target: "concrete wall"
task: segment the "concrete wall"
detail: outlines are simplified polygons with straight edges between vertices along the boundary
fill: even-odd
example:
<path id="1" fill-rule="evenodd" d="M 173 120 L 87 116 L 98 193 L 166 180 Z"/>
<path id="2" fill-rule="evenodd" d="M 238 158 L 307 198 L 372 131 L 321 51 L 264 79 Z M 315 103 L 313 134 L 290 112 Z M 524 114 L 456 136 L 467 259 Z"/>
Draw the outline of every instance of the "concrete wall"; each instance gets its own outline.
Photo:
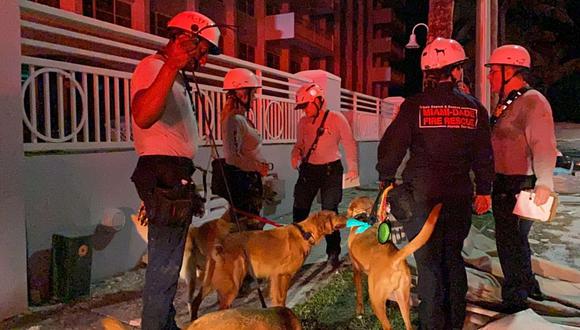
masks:
<path id="1" fill-rule="evenodd" d="M 3 1 L 0 12 L 0 29 L 2 33 L 2 46 L 0 50 L 0 103 L 0 320 L 25 310 L 27 306 L 26 257 L 26 247 L 23 188 L 22 184 L 25 173 L 23 167 L 24 161 L 22 139 L 22 116 L 20 105 L 20 14 L 17 1 Z"/>
<path id="2" fill-rule="evenodd" d="M 92 276 L 93 280 L 98 280 L 129 269 L 136 265 L 146 246 L 136 232 L 129 216 L 137 211 L 139 200 L 130 179 L 137 158 L 133 150 L 128 151 L 102 153 L 51 155 L 38 155 L 26 157 L 24 169 L 26 174 L 25 183 L 27 238 L 29 257 L 40 251 L 50 249 L 52 234 L 63 233 L 70 235 L 92 235 L 95 248 L 93 257 Z M 264 153 L 269 161 L 274 163 L 274 170 L 285 183 L 286 198 L 276 206 L 275 213 L 267 216 L 274 219 L 278 216 L 292 211 L 293 191 L 298 172 L 290 167 L 289 156 L 292 145 L 265 145 Z M 361 184 L 376 182 L 376 142 L 359 142 Z M 109 208 L 120 209 L 126 218 L 125 226 L 116 233 L 100 230 L 95 234 L 96 226 L 102 222 L 104 210 Z M 207 167 L 210 148 L 203 147 L 194 161 L 198 166 Z M 202 183 L 200 172 L 195 172 L 195 183 Z"/>

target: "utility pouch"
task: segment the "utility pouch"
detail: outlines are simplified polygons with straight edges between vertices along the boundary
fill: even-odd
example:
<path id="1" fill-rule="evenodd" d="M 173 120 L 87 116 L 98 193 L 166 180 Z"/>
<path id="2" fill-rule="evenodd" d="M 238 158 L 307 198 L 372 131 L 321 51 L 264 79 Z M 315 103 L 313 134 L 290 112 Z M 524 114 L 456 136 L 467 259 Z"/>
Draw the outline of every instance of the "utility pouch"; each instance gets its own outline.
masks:
<path id="1" fill-rule="evenodd" d="M 397 186 L 390 191 L 388 197 L 391 209 L 391 212 L 398 221 L 402 223 L 407 222 L 411 220 L 413 216 L 413 210 L 415 206 L 415 202 L 412 189 L 408 184 L 402 184 Z"/>
<path id="2" fill-rule="evenodd" d="M 198 194 L 193 183 L 188 183 L 183 185 L 179 185 L 171 189 L 155 187 L 150 206 L 148 210 L 148 218 L 149 222 L 159 225 L 172 226 L 181 226 L 190 223 L 194 215 L 199 217 L 203 216 L 204 212 L 205 199 Z"/>

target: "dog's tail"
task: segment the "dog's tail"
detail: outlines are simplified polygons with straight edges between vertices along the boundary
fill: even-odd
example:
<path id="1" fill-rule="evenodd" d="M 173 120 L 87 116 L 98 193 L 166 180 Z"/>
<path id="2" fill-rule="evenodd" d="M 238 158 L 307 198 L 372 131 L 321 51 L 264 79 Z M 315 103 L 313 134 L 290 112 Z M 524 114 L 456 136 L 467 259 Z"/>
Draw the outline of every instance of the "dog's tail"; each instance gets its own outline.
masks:
<path id="1" fill-rule="evenodd" d="M 442 206 L 441 202 L 433 207 L 428 217 L 426 222 L 421 230 L 417 236 L 408 244 L 400 250 L 399 250 L 395 256 L 396 264 L 419 249 L 428 241 L 432 234 L 434 230 L 439 216 L 441 211 Z"/>
<path id="2" fill-rule="evenodd" d="M 125 326 L 119 321 L 109 317 L 104 319 L 100 322 L 105 330 L 125 330 L 129 328 Z"/>

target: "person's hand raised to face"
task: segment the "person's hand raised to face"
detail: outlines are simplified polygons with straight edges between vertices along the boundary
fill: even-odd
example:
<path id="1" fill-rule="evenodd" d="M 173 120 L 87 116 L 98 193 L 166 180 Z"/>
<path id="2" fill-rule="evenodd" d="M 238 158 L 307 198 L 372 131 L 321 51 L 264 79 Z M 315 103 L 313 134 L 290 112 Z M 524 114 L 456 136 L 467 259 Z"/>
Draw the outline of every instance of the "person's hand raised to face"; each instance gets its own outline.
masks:
<path id="1" fill-rule="evenodd" d="M 180 33 L 174 40 L 170 41 L 166 47 L 165 51 L 167 58 L 167 64 L 172 68 L 176 70 L 180 70 L 188 67 L 188 69 L 194 70 L 199 66 L 203 66 L 206 62 L 209 48 L 209 44 L 207 40 L 201 38 L 197 38 L 193 35 L 188 33 Z"/>

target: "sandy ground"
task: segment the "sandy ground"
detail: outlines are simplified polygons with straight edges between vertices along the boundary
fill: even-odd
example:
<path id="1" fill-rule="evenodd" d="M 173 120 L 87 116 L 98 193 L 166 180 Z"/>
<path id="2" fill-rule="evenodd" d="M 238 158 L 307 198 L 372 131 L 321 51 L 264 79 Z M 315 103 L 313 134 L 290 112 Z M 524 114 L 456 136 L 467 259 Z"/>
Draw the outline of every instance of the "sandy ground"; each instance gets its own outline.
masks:
<path id="1" fill-rule="evenodd" d="M 142 268 L 119 275 L 107 280 L 93 284 L 91 298 L 67 305 L 55 305 L 31 308 L 30 312 L 0 323 L 0 329 L 101 329 L 100 320 L 103 316 L 111 315 L 129 324 L 137 325 L 141 306 L 140 294 L 144 279 L 144 269 Z M 550 224 L 535 224 L 530 234 L 530 241 L 533 251 L 536 256 L 558 262 L 580 270 L 580 251 L 577 247 L 580 240 L 580 176 L 562 176 L 555 178 L 555 186 L 560 195 L 561 202 L 556 219 Z M 306 265 L 298 275 L 290 291 L 288 300 L 289 306 L 305 301 L 311 294 L 327 282 L 330 270 L 325 264 L 324 242 L 313 249 Z M 559 148 L 565 153 L 580 160 L 580 124 L 571 124 L 563 123 L 556 126 Z M 179 324 L 183 325 L 187 323 L 187 312 L 184 287 L 180 286 L 176 300 L 177 318 Z M 359 195 L 374 195 L 375 191 L 352 189 L 347 189 L 344 195 L 342 212 L 351 199 Z M 253 291 L 238 298 L 234 305 L 259 306 L 256 295 Z M 211 295 L 203 304 L 200 314 L 217 309 L 217 296 Z M 342 230 L 343 255 L 347 254 L 346 239 L 347 230 Z M 289 214 L 277 220 L 283 223 L 288 223 L 292 220 Z M 493 223 L 485 231 L 487 235 L 493 237 Z"/>

